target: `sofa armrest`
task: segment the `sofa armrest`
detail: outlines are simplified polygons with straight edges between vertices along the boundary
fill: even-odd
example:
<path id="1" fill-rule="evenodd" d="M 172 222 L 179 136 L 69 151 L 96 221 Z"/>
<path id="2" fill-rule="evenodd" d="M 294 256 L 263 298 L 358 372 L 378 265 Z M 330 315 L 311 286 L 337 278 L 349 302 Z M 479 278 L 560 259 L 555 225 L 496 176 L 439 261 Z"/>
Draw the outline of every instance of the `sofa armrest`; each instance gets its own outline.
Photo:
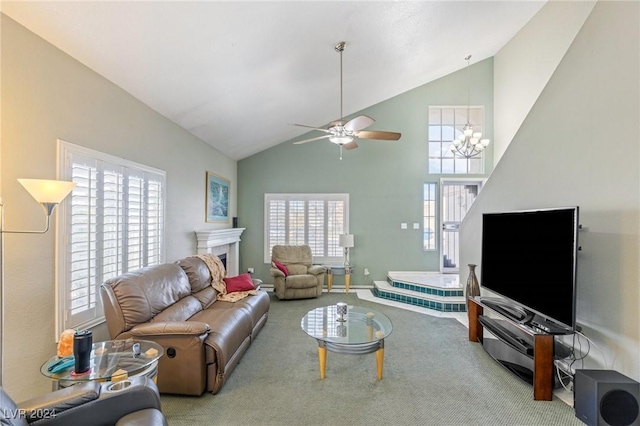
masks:
<path id="1" fill-rule="evenodd" d="M 261 286 L 261 284 L 264 282 L 260 279 L 252 278 L 252 282 L 256 290 L 260 290 Z"/>
<path id="2" fill-rule="evenodd" d="M 131 385 L 121 390 L 111 390 L 110 388 L 114 383 L 109 382 L 105 383 L 92 382 L 82 383 L 19 403 L 18 408 L 25 411 L 27 422 L 53 426 L 59 425 L 82 424 L 114 424 L 122 417 L 130 413 L 149 408 L 160 409 L 160 401 L 157 387 L 153 381 L 146 377 L 131 377 L 126 380 Z"/>
<path id="3" fill-rule="evenodd" d="M 275 268 L 271 267 L 273 268 L 270 268 L 270 275 L 275 278 L 275 277 L 282 276 L 280 277 L 285 277 L 285 274 L 279 269 Z"/>
<path id="4" fill-rule="evenodd" d="M 326 272 L 326 267 L 318 265 L 312 265 L 312 266 L 308 268 L 308 273 L 314 275 L 319 275 Z"/>
<path id="5" fill-rule="evenodd" d="M 146 323 L 138 325 L 131 329 L 130 332 L 133 336 L 141 338 L 149 336 L 185 335 L 197 335 L 208 334 L 210 330 L 209 324 L 197 321 L 185 321 L 183 322 L 168 322 Z"/>

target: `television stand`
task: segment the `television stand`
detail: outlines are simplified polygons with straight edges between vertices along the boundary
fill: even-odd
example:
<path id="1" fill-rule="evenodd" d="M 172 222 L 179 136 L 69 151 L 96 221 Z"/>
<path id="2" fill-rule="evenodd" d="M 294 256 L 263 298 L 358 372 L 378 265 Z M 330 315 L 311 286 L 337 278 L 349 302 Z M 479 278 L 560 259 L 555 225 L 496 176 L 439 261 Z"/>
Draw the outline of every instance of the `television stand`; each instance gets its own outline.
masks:
<path id="1" fill-rule="evenodd" d="M 498 298 L 486 297 L 480 297 L 480 303 L 499 313 L 503 316 L 519 323 L 524 324 L 530 321 L 534 317 L 533 313 L 521 307 Z"/>
<path id="2" fill-rule="evenodd" d="M 487 330 L 493 334 L 523 356 L 533 359 L 533 392 L 534 400 L 552 400 L 554 380 L 554 366 L 553 362 L 554 352 L 554 336 L 541 330 L 524 326 L 519 320 L 515 320 L 509 313 L 505 314 L 491 306 L 485 304 L 483 299 L 479 297 L 470 297 L 468 306 L 469 326 L 469 341 L 484 343 L 483 323 L 486 324 Z M 520 333 L 511 332 L 508 328 L 500 326 L 500 322 L 483 316 L 484 307 L 493 310 L 507 321 L 516 326 Z"/>

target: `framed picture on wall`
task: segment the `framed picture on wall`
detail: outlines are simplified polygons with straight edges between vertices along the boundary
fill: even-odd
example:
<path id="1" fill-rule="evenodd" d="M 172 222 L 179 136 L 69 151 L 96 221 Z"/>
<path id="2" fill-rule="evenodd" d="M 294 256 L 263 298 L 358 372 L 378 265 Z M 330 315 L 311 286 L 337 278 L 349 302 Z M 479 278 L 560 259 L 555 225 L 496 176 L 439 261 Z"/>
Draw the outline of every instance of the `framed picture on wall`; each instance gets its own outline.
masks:
<path id="1" fill-rule="evenodd" d="M 229 213 L 230 181 L 227 179 L 211 172 L 206 172 L 206 222 L 229 222 Z"/>

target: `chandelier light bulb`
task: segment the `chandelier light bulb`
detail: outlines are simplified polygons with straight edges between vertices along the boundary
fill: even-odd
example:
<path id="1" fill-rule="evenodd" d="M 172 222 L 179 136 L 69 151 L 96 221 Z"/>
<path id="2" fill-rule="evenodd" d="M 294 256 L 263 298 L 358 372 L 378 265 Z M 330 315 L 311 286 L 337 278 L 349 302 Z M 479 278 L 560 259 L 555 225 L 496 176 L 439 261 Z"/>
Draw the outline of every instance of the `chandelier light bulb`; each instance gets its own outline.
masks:
<path id="1" fill-rule="evenodd" d="M 489 139 L 481 139 L 481 141 L 480 142 L 483 147 L 487 147 L 489 145 L 490 141 Z"/>
<path id="2" fill-rule="evenodd" d="M 476 138 L 480 139 L 482 135 L 482 133 L 480 132 L 476 132 L 471 135 L 475 138 Z"/>
<path id="3" fill-rule="evenodd" d="M 462 144 L 461 140 L 457 139 L 456 138 L 453 142 L 453 146 L 456 147 L 460 146 L 461 142 Z"/>
<path id="4" fill-rule="evenodd" d="M 471 137 L 473 134 L 473 128 L 471 125 L 467 124 L 464 129 L 463 132 L 465 137 Z"/>
<path id="5" fill-rule="evenodd" d="M 474 137 L 470 139 L 469 142 L 472 146 L 474 146 L 478 144 L 479 140 L 479 139 Z"/>

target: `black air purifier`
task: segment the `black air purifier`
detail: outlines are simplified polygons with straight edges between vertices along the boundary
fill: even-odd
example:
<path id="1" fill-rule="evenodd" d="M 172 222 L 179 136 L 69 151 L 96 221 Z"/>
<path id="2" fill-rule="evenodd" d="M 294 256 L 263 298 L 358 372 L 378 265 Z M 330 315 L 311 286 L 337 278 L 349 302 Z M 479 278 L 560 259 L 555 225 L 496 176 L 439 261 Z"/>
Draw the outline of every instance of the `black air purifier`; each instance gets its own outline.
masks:
<path id="1" fill-rule="evenodd" d="M 622 374 L 612 370 L 579 370 L 575 371 L 574 382 L 574 405 L 576 417 L 590 426 L 640 426 L 640 383 Z"/>

